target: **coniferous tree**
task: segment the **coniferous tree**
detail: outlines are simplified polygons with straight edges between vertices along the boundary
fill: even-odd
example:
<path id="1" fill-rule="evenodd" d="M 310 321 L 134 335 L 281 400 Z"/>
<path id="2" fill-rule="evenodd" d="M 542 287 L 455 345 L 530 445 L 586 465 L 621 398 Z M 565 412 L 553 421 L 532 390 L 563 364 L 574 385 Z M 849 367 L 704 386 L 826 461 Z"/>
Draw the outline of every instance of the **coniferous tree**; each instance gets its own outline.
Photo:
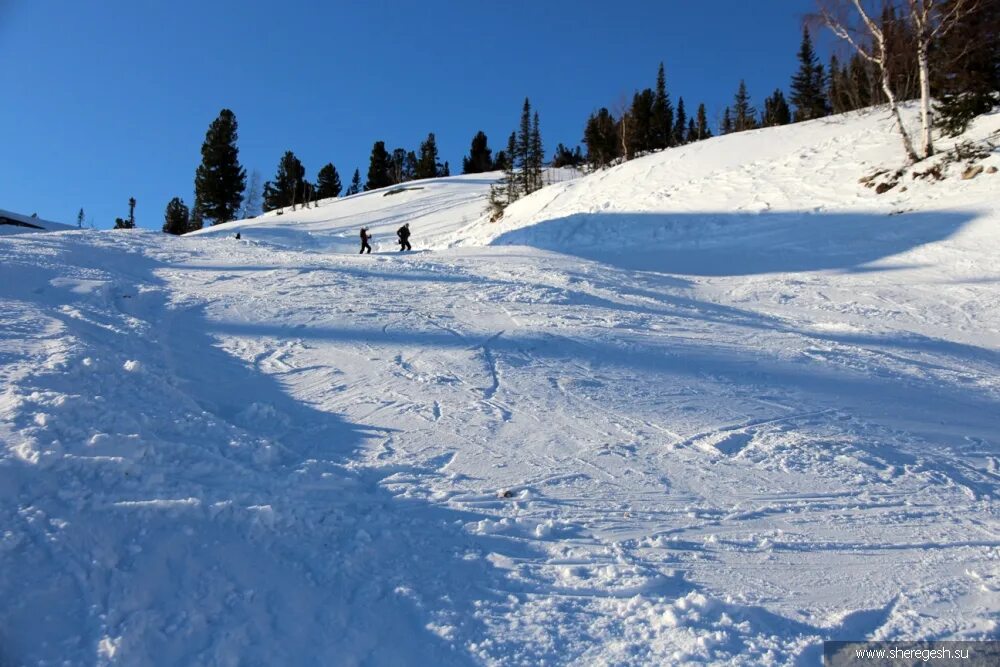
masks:
<path id="1" fill-rule="evenodd" d="M 438 174 L 438 151 L 436 145 L 436 139 L 434 133 L 429 133 L 427 139 L 421 143 L 419 153 L 416 170 L 416 179 L 435 178 Z"/>
<path id="2" fill-rule="evenodd" d="M 204 224 L 201 215 L 201 211 L 196 198 L 194 206 L 191 207 L 190 212 L 190 217 L 188 231 L 196 231 L 202 229 Z"/>
<path id="3" fill-rule="evenodd" d="M 727 106 L 724 111 L 723 118 L 720 125 L 720 133 L 724 135 L 734 132 L 734 124 L 730 107 Z"/>
<path id="4" fill-rule="evenodd" d="M 587 148 L 587 162 L 594 168 L 600 168 L 608 165 L 619 156 L 619 145 L 617 139 L 616 121 L 607 108 L 602 108 L 588 118 L 584 133 L 583 141 Z"/>
<path id="5" fill-rule="evenodd" d="M 493 170 L 500 171 L 506 170 L 509 162 L 506 151 L 500 150 L 497 154 L 495 159 L 493 163 Z"/>
<path id="6" fill-rule="evenodd" d="M 80 208 L 77 217 L 78 229 L 82 229 L 85 216 L 83 208 Z"/>
<path id="7" fill-rule="evenodd" d="M 404 175 L 404 180 L 408 181 L 416 179 L 418 160 L 415 151 L 408 151 L 404 159 L 404 165 L 403 169 Z"/>
<path id="8" fill-rule="evenodd" d="M 135 210 L 136 201 L 134 197 L 129 197 L 129 213 L 127 218 L 116 218 L 115 222 L 114 229 L 134 229 L 136 225 L 135 226 L 134 208 Z M 36 213 L 33 217 L 37 217 Z"/>
<path id="9" fill-rule="evenodd" d="M 492 157 L 492 152 L 488 145 L 488 139 L 484 132 L 480 131 L 472 138 L 469 156 L 463 158 L 463 173 L 467 174 L 482 173 L 494 170 L 494 165 Z"/>
<path id="10" fill-rule="evenodd" d="M 764 110 L 762 114 L 761 125 L 766 127 L 790 124 L 791 120 L 790 110 L 782 92 L 780 89 L 776 89 L 772 95 L 765 99 Z"/>
<path id="11" fill-rule="evenodd" d="M 567 147 L 560 143 L 557 147 L 552 162 L 552 166 L 556 168 L 565 167 L 577 167 L 584 163 L 584 159 L 579 146 L 573 151 Z"/>
<path id="12" fill-rule="evenodd" d="M 339 174 L 332 163 L 328 163 L 318 171 L 316 192 L 315 195 L 317 199 L 324 199 L 338 197 L 342 190 L 342 186 Z"/>
<path id="13" fill-rule="evenodd" d="M 827 82 L 826 95 L 829 104 L 831 113 L 838 114 L 852 110 L 850 99 L 847 93 L 847 69 L 841 66 L 836 54 L 832 54 L 827 70 L 828 74 Z"/>
<path id="14" fill-rule="evenodd" d="M 981 114 L 987 113 L 1000 103 L 1000 2 L 981 2 L 970 11 L 962 15 L 940 39 L 934 57 L 936 65 L 932 74 L 930 85 L 938 101 L 936 123 L 947 135 L 955 136 L 965 131 L 972 119 Z M 957 0 L 943 0 L 941 11 L 946 13 L 955 11 Z"/>
<path id="15" fill-rule="evenodd" d="M 799 63 L 799 69 L 792 79 L 791 86 L 791 101 L 796 107 L 794 119 L 797 122 L 823 117 L 829 114 L 828 104 L 824 90 L 824 70 L 813 49 L 811 38 L 807 27 L 804 27 L 802 41 L 798 55 Z"/>
<path id="16" fill-rule="evenodd" d="M 689 118 L 688 125 L 686 135 L 686 139 L 688 143 L 693 142 L 697 140 L 697 129 L 694 118 Z"/>
<path id="17" fill-rule="evenodd" d="M 739 87 L 734 99 L 733 115 L 732 120 L 733 131 L 739 132 L 756 128 L 756 110 L 750 103 L 750 98 L 744 81 L 741 79 Z"/>
<path id="18" fill-rule="evenodd" d="M 515 155 L 518 149 L 516 132 L 512 132 L 508 140 L 506 152 L 501 151 L 498 156 L 504 156 L 503 175 L 499 181 L 491 186 L 489 197 L 489 209 L 491 222 L 499 219 L 508 205 L 517 199 L 519 194 L 519 182 L 515 173 L 514 159 L 506 159 L 506 155 Z"/>
<path id="19" fill-rule="evenodd" d="M 635 93 L 629 115 L 630 122 L 627 128 L 629 154 L 632 156 L 653 150 L 656 143 L 656 132 L 654 120 L 654 101 L 655 95 L 653 91 L 648 88 L 640 92 Z M 671 127 L 671 133 L 675 129 Z"/>
<path id="20" fill-rule="evenodd" d="M 223 109 L 216 120 L 211 123 L 201 150 L 202 161 L 196 171 L 195 182 L 196 201 L 202 217 L 216 224 L 233 220 L 239 210 L 246 184 L 246 174 L 239 162 L 236 142 L 238 138 L 236 117 L 231 110 Z"/>
<path id="21" fill-rule="evenodd" d="M 265 182 L 263 192 L 264 210 L 269 211 L 294 205 L 304 200 L 305 188 L 305 168 L 292 151 L 288 150 L 281 159 L 274 180 Z"/>
<path id="22" fill-rule="evenodd" d="M 407 151 L 403 148 L 396 148 L 391 154 L 389 160 L 389 171 L 391 184 L 398 184 L 411 179 L 406 178 L 405 169 L 405 160 Z"/>
<path id="23" fill-rule="evenodd" d="M 352 181 L 345 194 L 345 196 L 355 195 L 362 191 L 361 181 L 360 176 L 359 169 L 356 169 L 352 178 Z"/>
<path id="24" fill-rule="evenodd" d="M 531 108 L 529 100 L 526 96 L 523 106 L 520 125 L 516 140 L 516 154 L 513 161 L 515 169 L 519 171 L 520 184 L 519 184 L 520 192 L 527 193 L 531 191 L 532 180 L 531 145 Z"/>
<path id="25" fill-rule="evenodd" d="M 446 160 L 440 172 L 439 177 L 446 177 L 450 176 L 450 169 L 449 162 Z"/>
<path id="26" fill-rule="evenodd" d="M 685 110 L 683 98 L 679 97 L 676 111 L 676 121 L 673 133 L 674 145 L 683 145 L 689 141 L 686 136 L 687 124 L 687 118 Z"/>
<path id="27" fill-rule="evenodd" d="M 386 149 L 383 141 L 376 141 L 373 146 L 370 158 L 370 163 L 366 182 L 363 190 L 368 191 L 384 187 L 391 185 L 389 170 L 390 157 Z"/>
<path id="28" fill-rule="evenodd" d="M 672 145 L 673 131 L 673 111 L 669 96 L 666 90 L 664 67 L 661 61 L 658 71 L 655 90 L 652 103 L 652 126 L 653 134 L 652 149 L 657 150 Z"/>
<path id="29" fill-rule="evenodd" d="M 712 136 L 712 132 L 708 124 L 706 109 L 704 103 L 700 103 L 696 115 L 696 128 L 697 136 L 693 138 L 689 135 L 689 141 L 706 139 Z"/>
<path id="30" fill-rule="evenodd" d="M 539 189 L 543 186 L 542 177 L 542 171 L 544 159 L 544 150 L 540 133 L 539 113 L 535 111 L 533 117 L 530 141 L 529 143 L 530 155 L 532 191 Z"/>
<path id="31" fill-rule="evenodd" d="M 188 207 L 184 204 L 182 199 L 175 197 L 166 205 L 164 223 L 162 230 L 165 233 L 176 235 L 180 235 L 188 232 L 190 228 L 190 212 Z"/>

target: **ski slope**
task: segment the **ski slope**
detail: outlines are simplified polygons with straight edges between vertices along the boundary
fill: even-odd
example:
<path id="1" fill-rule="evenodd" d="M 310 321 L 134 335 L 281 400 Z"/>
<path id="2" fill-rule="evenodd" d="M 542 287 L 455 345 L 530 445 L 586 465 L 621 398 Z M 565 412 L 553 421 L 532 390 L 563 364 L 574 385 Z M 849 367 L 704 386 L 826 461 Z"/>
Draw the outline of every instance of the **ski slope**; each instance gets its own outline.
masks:
<path id="1" fill-rule="evenodd" d="M 646 665 L 651 664 L 820 665 L 823 639 L 998 639 L 1000 598 L 1000 261 L 1000 174 L 961 180 L 954 164 L 940 183 L 913 179 L 881 196 L 857 182 L 876 168 L 902 162 L 887 114 L 877 111 L 711 139 L 549 187 L 515 204 L 498 224 L 483 220 L 489 175 L 419 181 L 392 195 L 377 191 L 216 227 L 180 239 L 143 231 L 8 236 L 0 242 L 0 594 L 0 664 Z M 405 221 L 413 228 L 414 254 L 395 252 L 393 230 Z M 979 120 L 966 138 L 998 136 L 1000 113 Z M 362 224 L 374 231 L 374 255 L 356 256 Z M 1000 166 L 996 150 L 982 164 Z"/>

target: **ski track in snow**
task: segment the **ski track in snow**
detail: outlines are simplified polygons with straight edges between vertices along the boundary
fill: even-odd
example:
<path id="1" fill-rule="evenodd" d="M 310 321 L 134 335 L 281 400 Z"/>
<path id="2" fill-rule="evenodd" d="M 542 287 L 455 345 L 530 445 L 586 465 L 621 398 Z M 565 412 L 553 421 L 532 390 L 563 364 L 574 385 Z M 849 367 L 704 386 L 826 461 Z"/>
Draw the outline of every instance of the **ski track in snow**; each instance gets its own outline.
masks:
<path id="1" fill-rule="evenodd" d="M 961 183 L 943 204 L 976 212 L 958 229 L 935 237 L 929 221 L 885 229 L 884 256 L 871 257 L 871 225 L 891 225 L 883 212 L 864 223 L 766 217 L 771 209 L 839 211 L 870 195 L 856 180 L 891 151 L 884 119 L 874 114 L 725 138 L 641 159 L 582 180 L 552 186 L 518 203 L 497 226 L 478 222 L 488 182 L 453 177 L 384 198 L 377 192 L 177 239 L 145 232 L 23 235 L 0 238 L 0 565 L 0 664 L 682 664 L 819 664 L 823 639 L 999 638 L 1000 534 L 996 503 L 1000 480 L 1000 314 L 995 257 L 1000 209 L 987 207 L 989 183 Z M 688 211 L 669 224 L 635 218 L 638 265 L 597 249 L 603 205 L 642 216 L 701 196 L 717 211 L 753 210 L 754 219 Z M 435 252 L 362 256 L 346 253 L 361 223 L 384 235 L 406 220 Z M 702 256 L 694 271 L 652 272 L 638 250 L 656 247 L 667 257 Z M 906 202 L 938 211 L 949 185 L 916 185 Z M 749 259 L 731 263 L 718 231 L 731 235 Z M 900 200 L 872 199 L 862 204 L 895 208 Z M 757 270 L 769 251 L 774 271 Z"/>

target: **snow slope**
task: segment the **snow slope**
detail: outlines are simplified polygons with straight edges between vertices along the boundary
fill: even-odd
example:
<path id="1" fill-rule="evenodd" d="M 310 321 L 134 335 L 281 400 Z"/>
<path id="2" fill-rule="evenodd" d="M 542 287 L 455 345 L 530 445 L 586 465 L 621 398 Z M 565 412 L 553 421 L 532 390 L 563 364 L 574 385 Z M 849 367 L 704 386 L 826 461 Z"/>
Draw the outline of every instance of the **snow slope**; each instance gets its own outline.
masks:
<path id="1" fill-rule="evenodd" d="M 916 180 L 879 197 L 857 180 L 900 155 L 886 115 L 875 112 L 725 137 L 657 154 L 528 196 L 495 225 L 481 219 L 489 177 L 443 178 L 391 196 L 376 191 L 300 211 L 224 225 L 179 239 L 149 232 L 67 233 L 7 237 L 0 246 L 0 598 L 0 664 L 746 664 L 820 664 L 821 641 L 830 638 L 1000 638 L 1000 525 L 996 504 L 1000 478 L 1000 212 L 996 173 L 932 183 Z M 418 253 L 396 254 L 390 233 L 410 220 Z M 355 238 L 362 223 L 374 227 L 377 255 L 358 257 Z M 981 139 L 1000 129 L 998 114 L 977 123 L 969 137 Z"/>
<path id="2" fill-rule="evenodd" d="M 43 231 L 67 231 L 75 228 L 63 224 L 41 219 L 34 217 L 23 215 L 0 209 L 0 235 L 7 235 Z M 20 224 L 12 224 L 4 221 L 13 221 Z"/>

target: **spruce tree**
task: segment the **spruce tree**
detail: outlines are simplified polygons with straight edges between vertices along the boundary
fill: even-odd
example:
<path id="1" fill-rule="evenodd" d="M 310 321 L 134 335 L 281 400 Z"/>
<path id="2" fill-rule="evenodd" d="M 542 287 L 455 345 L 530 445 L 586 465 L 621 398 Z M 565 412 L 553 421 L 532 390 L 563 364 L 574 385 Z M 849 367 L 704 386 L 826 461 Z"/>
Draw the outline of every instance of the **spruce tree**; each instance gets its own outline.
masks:
<path id="1" fill-rule="evenodd" d="M 404 159 L 404 165 L 403 169 L 404 175 L 404 180 L 408 181 L 416 179 L 418 160 L 414 151 L 408 151 Z"/>
<path id="2" fill-rule="evenodd" d="M 525 97 L 519 128 L 516 139 L 516 152 L 514 160 L 514 166 L 519 172 L 520 181 L 519 186 L 520 192 L 525 193 L 531 192 L 532 179 L 531 146 L 531 108 L 529 99 Z"/>
<path id="3" fill-rule="evenodd" d="M 734 132 L 734 125 L 732 117 L 731 109 L 727 106 L 724 111 L 723 118 L 720 125 L 720 133 L 724 135 Z"/>
<path id="4" fill-rule="evenodd" d="M 651 148 L 655 150 L 665 148 L 672 145 L 673 129 L 673 109 L 666 89 L 664 67 L 661 61 L 658 71 L 655 90 L 651 108 L 653 137 Z"/>
<path id="5" fill-rule="evenodd" d="M 766 98 L 763 112 L 761 125 L 766 127 L 784 125 L 788 124 L 792 121 L 790 111 L 781 89 L 776 89 L 770 97 Z"/>
<path id="6" fill-rule="evenodd" d="M 492 171 L 494 167 L 492 156 L 492 152 L 488 145 L 488 139 L 484 132 L 479 131 L 472 139 L 469 156 L 463 158 L 463 173 L 467 174 L 482 173 Z"/>
<path id="7" fill-rule="evenodd" d="M 83 208 L 80 208 L 77 217 L 78 229 L 82 229 L 85 216 Z"/>
<path id="8" fill-rule="evenodd" d="M 114 229 L 134 229 L 136 225 L 135 222 L 134 212 L 136 201 L 134 197 L 129 197 L 129 213 L 127 218 L 116 218 L 115 220 Z M 37 217 L 36 213 L 31 217 Z"/>
<path id="9" fill-rule="evenodd" d="M 530 142 L 530 160 L 532 172 L 532 190 L 540 189 L 543 185 L 542 174 L 544 159 L 544 150 L 540 133 L 539 113 L 535 111 L 533 117 Z"/>
<path id="10" fill-rule="evenodd" d="M 733 131 L 739 132 L 756 128 L 756 109 L 750 103 L 750 98 L 744 81 L 741 80 L 738 90 L 734 98 L 734 102 L 732 122 Z"/>
<path id="11" fill-rule="evenodd" d="M 398 184 L 412 179 L 407 177 L 406 170 L 406 159 L 407 151 L 403 148 L 395 148 L 390 157 L 390 179 L 393 184 Z"/>
<path id="12" fill-rule="evenodd" d="M 265 182 L 263 193 L 264 210 L 269 211 L 294 205 L 304 200 L 306 182 L 305 177 L 305 168 L 292 151 L 286 151 L 280 161 L 274 180 Z"/>
<path id="13" fill-rule="evenodd" d="M 653 150 L 657 142 L 656 135 L 659 131 L 655 128 L 654 117 L 654 103 L 655 95 L 653 91 L 648 88 L 640 92 L 635 93 L 629 115 L 628 137 L 627 141 L 630 157 L 635 155 Z M 671 133 L 675 129 L 671 127 Z"/>
<path id="14" fill-rule="evenodd" d="M 201 208 L 196 200 L 194 205 L 190 211 L 190 219 L 188 229 L 189 232 L 199 230 L 203 228 L 203 221 L 201 215 Z"/>
<path id="15" fill-rule="evenodd" d="M 1000 2 L 981 2 L 957 21 L 939 40 L 936 55 L 937 65 L 931 75 L 931 89 L 939 102 L 936 108 L 936 124 L 948 135 L 955 136 L 962 133 L 976 116 L 987 113 L 1000 103 Z M 953 11 L 958 0 L 943 0 L 941 10 L 944 14 Z"/>
<path id="16" fill-rule="evenodd" d="M 450 166 L 448 161 L 445 161 L 439 175 L 441 177 L 446 177 L 450 176 Z"/>
<path id="17" fill-rule="evenodd" d="M 345 195 L 346 196 L 354 195 L 360 193 L 362 188 L 360 176 L 359 169 L 356 169 L 353 175 L 351 183 L 346 192 Z"/>
<path id="18" fill-rule="evenodd" d="M 828 105 L 824 90 L 824 70 L 813 49 L 810 34 L 808 28 L 804 26 L 802 41 L 798 55 L 799 63 L 799 69 L 793 77 L 791 85 L 791 101 L 796 108 L 794 118 L 796 122 L 819 118 L 828 115 Z"/>
<path id="19" fill-rule="evenodd" d="M 370 158 L 370 163 L 366 182 L 363 190 L 368 191 L 389 186 L 391 184 L 389 172 L 389 155 L 385 148 L 384 141 L 376 141 L 373 146 Z"/>
<path id="20" fill-rule="evenodd" d="M 416 179 L 435 178 L 438 174 L 438 151 L 436 145 L 436 139 L 434 133 L 429 133 L 427 139 L 421 143 L 420 148 L 419 156 L 416 169 Z"/>
<path id="21" fill-rule="evenodd" d="M 602 108 L 588 118 L 584 133 L 583 141 L 587 148 L 586 161 L 594 168 L 601 168 L 608 165 L 619 156 L 619 148 L 616 133 L 616 121 L 607 108 Z"/>
<path id="22" fill-rule="evenodd" d="M 673 140 L 675 145 L 682 145 L 691 140 L 686 137 L 687 123 L 687 118 L 685 110 L 683 98 L 679 97 L 676 111 L 676 120 L 673 132 Z"/>
<path id="23" fill-rule="evenodd" d="M 190 228 L 190 212 L 188 207 L 184 204 L 182 199 L 175 197 L 167 204 L 165 211 L 164 224 L 162 230 L 165 233 L 176 235 L 180 235 L 188 232 Z"/>
<path id="24" fill-rule="evenodd" d="M 202 161 L 196 171 L 195 182 L 195 194 L 200 210 L 201 216 L 215 224 L 227 222 L 234 219 L 239 210 L 246 184 L 246 172 L 240 165 L 238 158 L 237 137 L 237 123 L 234 113 L 228 109 L 223 109 L 216 120 L 211 123 L 201 150 Z"/>
<path id="25" fill-rule="evenodd" d="M 708 125 L 706 109 L 704 103 L 700 103 L 696 115 L 696 126 L 697 136 L 693 138 L 689 135 L 689 141 L 706 139 L 712 136 L 712 132 Z"/>
<path id="26" fill-rule="evenodd" d="M 342 186 L 339 174 L 332 163 L 328 163 L 318 171 L 316 192 L 315 195 L 317 199 L 324 199 L 338 197 L 342 191 Z"/>

